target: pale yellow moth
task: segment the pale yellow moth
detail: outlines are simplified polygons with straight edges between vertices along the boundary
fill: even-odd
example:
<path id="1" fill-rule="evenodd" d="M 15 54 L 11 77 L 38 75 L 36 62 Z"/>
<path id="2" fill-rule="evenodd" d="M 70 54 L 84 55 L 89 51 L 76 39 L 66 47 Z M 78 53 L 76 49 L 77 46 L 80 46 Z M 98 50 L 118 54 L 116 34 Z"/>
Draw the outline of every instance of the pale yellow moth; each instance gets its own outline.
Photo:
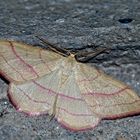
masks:
<path id="1" fill-rule="evenodd" d="M 95 127 L 99 123 L 101 119 L 110 118 L 112 119 L 140 113 L 140 99 L 138 95 L 126 85 L 119 81 L 113 79 L 112 77 L 108 76 L 101 71 L 92 66 L 82 63 L 76 61 L 75 56 L 76 54 L 69 53 L 68 57 L 61 56 L 54 48 L 52 51 L 13 41 L 1 40 L 0 43 L 0 72 L 4 77 L 10 81 L 9 89 L 8 94 L 12 102 L 18 110 L 25 112 L 31 115 L 48 114 L 52 115 L 64 126 L 69 129 L 77 131 Z"/>

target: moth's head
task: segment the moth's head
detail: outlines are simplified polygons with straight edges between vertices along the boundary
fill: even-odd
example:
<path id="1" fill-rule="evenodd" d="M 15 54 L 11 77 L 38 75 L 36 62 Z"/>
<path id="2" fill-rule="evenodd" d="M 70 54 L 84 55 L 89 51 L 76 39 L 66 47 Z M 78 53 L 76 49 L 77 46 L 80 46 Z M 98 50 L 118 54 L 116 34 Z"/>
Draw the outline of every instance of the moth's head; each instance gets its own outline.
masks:
<path id="1" fill-rule="evenodd" d="M 71 53 L 70 52 L 70 57 L 71 57 L 75 58 L 75 54 Z"/>
<path id="2" fill-rule="evenodd" d="M 70 53 L 68 57 L 68 61 L 71 62 L 76 61 L 75 54 L 74 53 Z"/>

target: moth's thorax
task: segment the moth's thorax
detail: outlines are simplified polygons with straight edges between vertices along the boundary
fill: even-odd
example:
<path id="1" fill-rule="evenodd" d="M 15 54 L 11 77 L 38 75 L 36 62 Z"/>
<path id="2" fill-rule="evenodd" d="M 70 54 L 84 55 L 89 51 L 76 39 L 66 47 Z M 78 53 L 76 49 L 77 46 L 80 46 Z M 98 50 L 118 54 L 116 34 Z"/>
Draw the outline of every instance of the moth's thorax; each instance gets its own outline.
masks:
<path id="1" fill-rule="evenodd" d="M 77 61 L 75 59 L 74 55 L 71 55 L 69 56 L 63 60 L 62 64 L 61 65 L 61 70 L 64 72 L 69 73 L 74 72 L 74 69 L 75 71 Z"/>

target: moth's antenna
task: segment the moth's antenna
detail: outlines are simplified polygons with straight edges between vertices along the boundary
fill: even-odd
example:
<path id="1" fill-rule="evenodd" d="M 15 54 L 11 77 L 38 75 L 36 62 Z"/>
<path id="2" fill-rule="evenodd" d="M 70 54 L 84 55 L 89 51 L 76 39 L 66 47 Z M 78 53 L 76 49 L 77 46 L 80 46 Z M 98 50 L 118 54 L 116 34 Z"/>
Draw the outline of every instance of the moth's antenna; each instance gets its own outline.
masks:
<path id="1" fill-rule="evenodd" d="M 71 54 L 70 51 L 63 48 L 58 47 L 52 44 L 46 40 L 36 35 L 35 37 L 36 37 L 40 40 L 46 45 L 48 45 L 49 49 L 64 56 L 69 56 Z"/>
<path id="2" fill-rule="evenodd" d="M 81 53 L 83 52 L 77 53 L 75 55 L 76 59 L 78 60 L 79 57 L 79 61 L 83 61 L 83 62 L 95 57 L 104 52 L 111 49 L 107 48 L 100 48 L 96 51 L 92 52 L 85 52 Z"/>

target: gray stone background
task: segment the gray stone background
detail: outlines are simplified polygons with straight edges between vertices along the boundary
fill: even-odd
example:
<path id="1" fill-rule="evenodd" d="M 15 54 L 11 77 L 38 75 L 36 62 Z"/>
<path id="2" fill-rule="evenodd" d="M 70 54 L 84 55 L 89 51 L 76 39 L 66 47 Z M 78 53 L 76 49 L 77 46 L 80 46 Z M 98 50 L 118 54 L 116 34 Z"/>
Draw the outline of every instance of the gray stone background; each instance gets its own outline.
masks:
<path id="1" fill-rule="evenodd" d="M 140 95 L 140 0 L 0 0 L 0 39 L 9 39 L 22 41 L 26 43 L 36 45 L 41 44 L 37 38 L 35 38 L 35 33 L 47 39 L 51 42 L 59 46 L 71 48 L 79 48 L 94 49 L 93 44 L 100 47 L 106 47 L 111 48 L 111 52 L 108 54 L 103 54 L 94 59 L 89 62 L 113 76 L 129 85 Z M 0 140 L 140 140 L 140 116 L 136 116 L 113 120 L 102 120 L 100 124 L 95 129 L 79 132 L 72 132 L 63 128 L 54 118 L 50 123 L 47 115 L 35 117 L 31 117 L 21 113 L 17 112 L 8 99 L 7 94 L 8 84 L 1 76 L 0 83 Z"/>

